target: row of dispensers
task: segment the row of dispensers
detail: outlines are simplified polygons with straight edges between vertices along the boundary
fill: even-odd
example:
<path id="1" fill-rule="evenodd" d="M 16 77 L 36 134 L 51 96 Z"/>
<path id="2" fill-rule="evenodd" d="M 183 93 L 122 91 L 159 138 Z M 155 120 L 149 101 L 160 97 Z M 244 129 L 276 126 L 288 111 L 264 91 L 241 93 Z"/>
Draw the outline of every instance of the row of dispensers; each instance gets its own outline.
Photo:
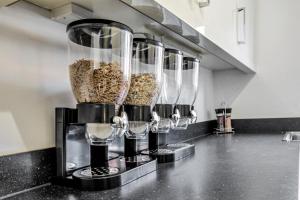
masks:
<path id="1" fill-rule="evenodd" d="M 76 108 L 56 108 L 56 139 L 57 161 L 57 176 L 53 181 L 54 183 L 78 188 L 84 190 L 102 190 L 121 186 L 157 170 L 157 163 L 172 162 L 193 154 L 196 146 L 186 143 L 167 144 L 167 136 L 174 130 L 186 130 L 189 124 L 197 123 L 197 116 L 193 106 L 197 95 L 200 60 L 193 57 L 185 57 L 180 50 L 165 47 L 162 42 L 148 37 L 136 37 L 131 28 L 119 22 L 102 19 L 83 19 L 69 23 L 67 27 L 69 62 L 69 73 L 72 90 L 77 102 Z M 123 151 L 113 152 L 110 147 L 116 139 L 123 139 Z M 140 148 L 140 142 L 149 140 L 146 148 Z"/>

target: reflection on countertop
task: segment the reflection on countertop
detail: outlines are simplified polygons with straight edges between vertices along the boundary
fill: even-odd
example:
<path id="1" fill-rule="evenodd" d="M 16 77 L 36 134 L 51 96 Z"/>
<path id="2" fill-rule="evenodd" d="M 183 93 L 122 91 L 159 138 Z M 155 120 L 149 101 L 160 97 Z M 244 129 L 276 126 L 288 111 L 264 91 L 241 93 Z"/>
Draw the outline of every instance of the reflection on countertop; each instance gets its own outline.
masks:
<path id="1" fill-rule="evenodd" d="M 298 156 L 299 151 L 297 143 L 286 144 L 281 141 L 283 135 L 277 134 L 234 134 L 236 135 L 218 136 L 215 135 L 193 141 L 196 146 L 196 155 L 174 163 L 160 164 L 158 171 L 150 174 L 122 187 L 107 191 L 93 192 L 84 192 L 69 188 L 52 185 L 15 196 L 10 199 L 32 200 L 37 199 L 68 199 L 72 200 L 81 199 L 176 199 L 193 199 L 210 200 L 214 199 L 231 200 L 257 200 L 261 199 L 278 200 L 293 200 L 298 198 Z"/>

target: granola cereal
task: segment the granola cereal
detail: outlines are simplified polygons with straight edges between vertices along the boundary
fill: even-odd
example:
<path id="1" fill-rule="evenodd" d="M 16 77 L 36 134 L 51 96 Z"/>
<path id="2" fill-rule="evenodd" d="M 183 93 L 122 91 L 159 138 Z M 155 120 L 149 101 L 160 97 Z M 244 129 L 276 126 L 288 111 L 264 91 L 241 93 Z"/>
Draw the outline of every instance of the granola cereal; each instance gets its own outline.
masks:
<path id="1" fill-rule="evenodd" d="M 113 63 L 95 62 L 91 60 L 82 59 L 77 61 L 69 66 L 70 78 L 72 89 L 75 96 L 78 102 L 81 103 L 85 102 L 90 103 L 105 103 L 122 104 L 123 98 L 124 98 L 129 86 L 128 82 L 123 78 L 123 73 L 120 67 L 117 63 Z"/>
<path id="2" fill-rule="evenodd" d="M 127 97 L 125 101 L 125 104 L 138 105 L 151 105 L 153 100 L 157 95 L 158 91 L 158 86 L 156 83 L 156 79 L 154 74 L 148 73 L 144 73 L 140 74 L 132 74 L 131 77 L 131 83 L 129 91 Z"/>

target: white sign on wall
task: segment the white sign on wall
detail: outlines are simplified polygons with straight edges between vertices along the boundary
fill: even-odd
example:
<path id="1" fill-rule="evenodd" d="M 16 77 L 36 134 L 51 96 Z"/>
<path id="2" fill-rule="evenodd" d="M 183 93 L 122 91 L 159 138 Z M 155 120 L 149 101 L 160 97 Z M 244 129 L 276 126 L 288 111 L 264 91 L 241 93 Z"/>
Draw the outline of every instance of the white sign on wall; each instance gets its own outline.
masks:
<path id="1" fill-rule="evenodd" d="M 244 8 L 238 8 L 237 11 L 237 42 L 240 44 L 245 44 L 246 40 L 246 9 Z"/>

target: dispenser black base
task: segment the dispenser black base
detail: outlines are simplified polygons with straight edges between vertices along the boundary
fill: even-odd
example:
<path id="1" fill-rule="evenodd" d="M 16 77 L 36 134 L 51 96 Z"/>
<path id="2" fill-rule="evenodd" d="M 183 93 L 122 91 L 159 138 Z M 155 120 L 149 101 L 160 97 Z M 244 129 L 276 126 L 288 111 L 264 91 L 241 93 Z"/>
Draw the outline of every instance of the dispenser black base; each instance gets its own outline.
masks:
<path id="1" fill-rule="evenodd" d="M 154 158 L 146 155 L 129 157 L 124 158 L 110 152 L 108 146 L 98 145 L 90 145 L 87 141 L 85 135 L 85 122 L 97 122 L 110 123 L 111 115 L 114 114 L 114 110 L 112 106 L 103 104 L 104 105 L 96 104 L 92 105 L 88 104 L 78 104 L 76 109 L 66 108 L 56 108 L 56 144 L 57 170 L 56 177 L 51 181 L 55 184 L 77 188 L 81 190 L 101 190 L 110 189 L 121 186 L 142 177 L 151 172 L 156 171 L 157 167 L 157 160 Z M 91 171 L 91 165 L 93 166 Z"/>
<path id="2" fill-rule="evenodd" d="M 158 163 L 161 163 L 174 162 L 189 156 L 193 155 L 195 152 L 195 147 L 193 144 L 183 143 L 179 143 L 175 144 L 171 144 L 160 146 L 158 150 L 154 151 L 144 151 L 143 150 L 142 154 L 151 156 L 154 158 L 156 158 Z"/>
<path id="3" fill-rule="evenodd" d="M 95 190 L 103 190 L 115 188 L 124 185 L 133 181 L 154 171 L 156 171 L 157 167 L 157 163 L 156 159 L 149 158 L 147 161 L 140 162 L 136 162 L 136 166 L 128 165 L 124 157 L 119 159 L 109 160 L 109 166 L 105 167 L 98 167 L 91 170 L 90 166 L 76 171 L 72 174 L 72 178 L 73 182 L 72 186 L 79 189 L 92 191 Z"/>
<path id="4" fill-rule="evenodd" d="M 127 163 L 124 157 L 117 158 L 109 161 L 108 166 L 104 167 L 94 167 L 91 171 L 91 167 L 86 167 L 77 170 L 73 172 L 73 174 L 66 177 L 59 177 L 52 182 L 56 184 L 75 188 L 80 190 L 91 191 L 97 191 L 111 189 L 122 186 L 142 177 L 148 174 L 157 170 L 157 160 L 147 155 L 143 155 L 144 157 L 148 157 L 147 161 L 140 162 L 136 162 L 135 161 L 136 165 L 132 165 Z"/>

